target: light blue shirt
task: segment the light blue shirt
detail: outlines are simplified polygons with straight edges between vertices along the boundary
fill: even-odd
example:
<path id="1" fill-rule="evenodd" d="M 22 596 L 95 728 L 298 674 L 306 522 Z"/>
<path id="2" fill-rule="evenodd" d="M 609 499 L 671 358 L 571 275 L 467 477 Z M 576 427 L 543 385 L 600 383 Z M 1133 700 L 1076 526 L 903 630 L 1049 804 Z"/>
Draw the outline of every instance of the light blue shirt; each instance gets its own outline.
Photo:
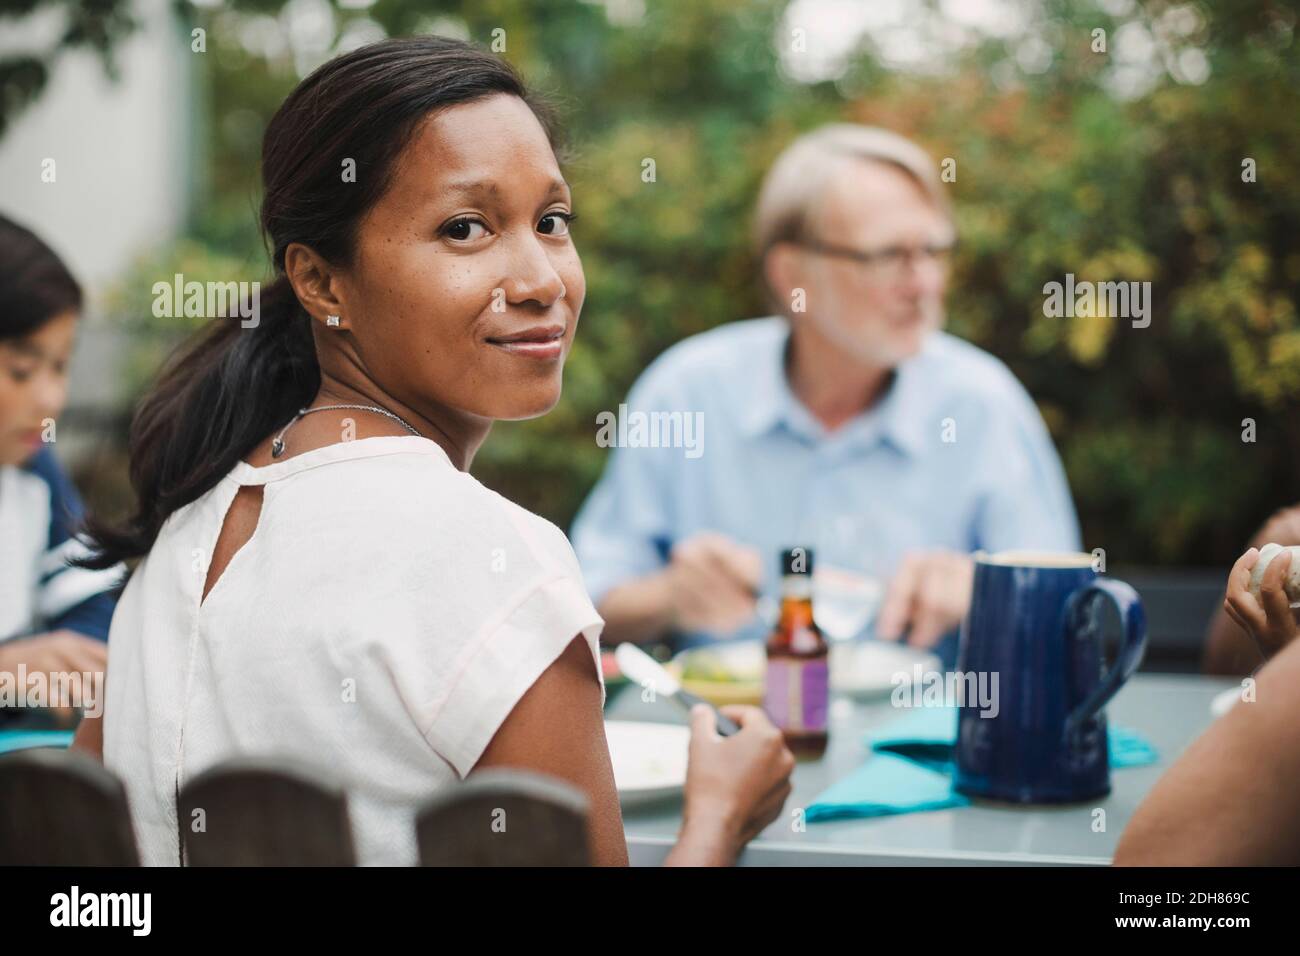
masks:
<path id="1" fill-rule="evenodd" d="M 1041 416 L 1024 388 L 997 358 L 944 332 L 932 333 L 919 353 L 898 366 L 892 386 L 873 407 L 829 433 L 791 392 L 783 367 L 789 325 L 780 317 L 730 323 L 676 344 L 649 366 L 618 410 L 619 429 L 605 428 L 605 438 L 627 442 L 613 450 L 602 477 L 575 520 L 571 535 L 592 599 L 598 604 L 613 586 L 661 569 L 673 544 L 708 529 L 758 549 L 763 559 L 765 594 L 777 595 L 780 550 L 799 545 L 813 548 L 815 561 L 886 581 L 909 550 L 943 548 L 966 552 L 1020 548 L 1079 550 L 1080 535 L 1066 477 Z M 636 412 L 691 414 L 700 431 L 636 428 Z M 685 444 L 692 447 L 648 447 L 653 437 Z M 733 637 L 756 637 L 762 628 L 756 624 Z M 688 644 L 725 635 L 687 635 Z"/>

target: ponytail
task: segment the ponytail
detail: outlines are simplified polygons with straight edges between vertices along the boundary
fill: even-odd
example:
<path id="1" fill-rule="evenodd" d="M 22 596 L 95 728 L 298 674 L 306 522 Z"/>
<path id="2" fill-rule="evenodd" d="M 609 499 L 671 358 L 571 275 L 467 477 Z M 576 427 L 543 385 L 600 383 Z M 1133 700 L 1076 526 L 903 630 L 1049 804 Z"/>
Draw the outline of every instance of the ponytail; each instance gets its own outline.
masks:
<path id="1" fill-rule="evenodd" d="M 320 385 L 320 375 L 309 321 L 286 277 L 282 276 L 261 292 L 259 325 L 244 329 L 236 318 L 217 318 L 175 352 L 133 416 L 130 440 L 130 480 L 137 499 L 136 512 L 117 528 L 92 519 L 85 526 L 93 554 L 74 563 L 99 570 L 148 553 L 168 515 L 211 490 L 251 449 L 313 399 Z"/>

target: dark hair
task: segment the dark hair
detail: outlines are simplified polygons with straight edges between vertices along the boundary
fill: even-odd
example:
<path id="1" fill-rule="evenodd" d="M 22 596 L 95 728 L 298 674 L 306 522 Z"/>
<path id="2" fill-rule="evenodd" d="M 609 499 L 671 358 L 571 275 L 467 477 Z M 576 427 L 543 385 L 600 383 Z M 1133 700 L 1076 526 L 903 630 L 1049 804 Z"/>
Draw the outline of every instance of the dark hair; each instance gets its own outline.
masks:
<path id="1" fill-rule="evenodd" d="M 82 289 L 60 258 L 34 233 L 0 214 L 0 341 L 24 337 L 36 331 L 52 319 L 70 310 L 79 312 L 83 303 Z"/>
<path id="2" fill-rule="evenodd" d="M 284 252 L 291 242 L 306 245 L 331 262 L 345 267 L 352 260 L 358 223 L 389 187 L 397 159 L 423 119 L 433 111 L 503 93 L 519 97 L 530 106 L 555 146 L 555 131 L 549 107 L 527 91 L 521 79 L 505 61 L 459 39 L 425 36 L 376 42 L 330 60 L 301 82 L 272 117 L 263 137 L 261 228 L 277 278 L 262 291 L 258 327 L 242 328 L 236 319 L 217 318 L 171 358 L 133 416 L 130 443 L 130 479 L 137 498 L 136 512 L 119 528 L 88 520 L 89 542 L 96 553 L 76 563 L 99 569 L 148 554 L 167 516 L 212 489 L 252 448 L 314 398 L 321 381 L 309 319 L 284 273 Z M 343 161 L 355 161 L 355 182 L 342 183 Z"/>

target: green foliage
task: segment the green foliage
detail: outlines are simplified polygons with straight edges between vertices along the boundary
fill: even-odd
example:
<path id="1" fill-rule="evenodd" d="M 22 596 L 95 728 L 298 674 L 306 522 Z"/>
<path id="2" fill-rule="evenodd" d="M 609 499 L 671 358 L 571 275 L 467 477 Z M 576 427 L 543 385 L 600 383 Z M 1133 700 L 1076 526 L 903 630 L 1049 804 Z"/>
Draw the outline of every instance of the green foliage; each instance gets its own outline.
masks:
<path id="1" fill-rule="evenodd" d="M 1099 18 L 1081 16 L 1054 69 L 1013 94 L 992 90 L 976 62 L 956 82 L 888 83 L 857 111 L 867 121 L 882 120 L 928 144 L 937 155 L 959 158 L 955 193 L 964 244 L 950 299 L 951 326 L 1007 361 L 1043 407 L 1067 466 L 1089 547 L 1102 546 L 1122 560 L 1200 563 L 1232 557 L 1271 510 L 1300 498 L 1300 431 L 1296 419 L 1300 364 L 1296 303 L 1300 296 L 1300 185 L 1288 168 L 1300 145 L 1300 76 L 1290 28 L 1283 38 L 1271 5 L 1204 11 L 1211 76 L 1201 87 L 1164 81 L 1139 100 L 1122 102 L 1082 78 L 1089 68 L 1088 30 Z M 1080 280 L 1151 280 L 1155 308 L 1149 329 L 1109 317 L 1047 318 L 1042 313 L 1042 285 L 1071 272 Z M 1243 159 L 1255 159 L 1258 181 L 1243 182 Z M 1256 421 L 1256 442 L 1242 441 L 1244 419 Z"/>
<path id="2" fill-rule="evenodd" d="M 20 113 L 39 98 L 47 84 L 55 63 L 68 50 L 89 49 L 97 53 L 108 76 L 115 79 L 118 74 L 114 50 L 139 25 L 131 13 L 129 0 L 4 0 L 0 5 L 0 27 L 8 19 L 28 16 L 35 11 L 56 14 L 61 25 L 57 38 L 48 48 L 31 51 L 6 51 L 0 58 L 0 137 Z"/>
<path id="3" fill-rule="evenodd" d="M 756 188 L 771 158 L 799 131 L 841 118 L 890 126 L 956 162 L 955 198 L 962 238 L 949 301 L 950 328 L 1003 358 L 1038 400 L 1067 465 L 1089 547 L 1104 547 L 1114 562 L 1218 563 L 1235 555 L 1270 510 L 1300 498 L 1300 326 L 1296 317 L 1300 288 L 1300 179 L 1293 168 L 1300 151 L 1300 72 L 1293 7 L 1263 0 L 1141 4 L 1124 16 L 1110 16 L 1090 2 L 1026 4 L 1030 26 L 1051 48 L 1050 62 L 1028 73 L 1016 56 L 1020 36 L 984 38 L 932 72 L 888 69 L 870 42 L 853 54 L 838 82 L 796 83 L 784 74 L 775 47 L 786 40 L 782 3 L 700 0 L 648 3 L 641 21 L 623 25 L 588 0 L 479 0 L 429 5 L 380 0 L 367 11 L 335 10 L 337 32 L 367 16 L 391 35 L 452 28 L 486 45 L 504 28 L 507 58 L 561 103 L 574 155 L 567 166 L 581 220 L 574 229 L 587 274 L 588 295 L 560 406 L 543 420 L 499 425 L 474 465 L 480 479 L 564 526 L 603 467 L 593 439 L 595 413 L 617 405 L 640 370 L 666 347 L 694 332 L 766 311 L 747 239 Z M 250 15 L 274 16 L 281 5 L 267 0 L 192 14 L 209 29 L 204 81 L 211 113 L 204 135 L 209 169 L 192 234 L 201 247 L 180 246 L 130 279 L 133 289 L 170 275 L 176 259 L 205 254 L 220 278 L 264 278 L 265 260 L 256 232 L 257 160 L 262 125 L 297 79 L 291 58 L 254 56 L 238 43 Z M 1043 285 L 1070 272 L 1080 280 L 1150 280 L 1154 312 L 1148 329 L 1114 317 L 1046 318 Z M 1159 76 L 1127 99 L 1114 93 L 1115 56 L 1090 49 L 1092 30 L 1102 27 L 1113 42 L 1130 23 L 1165 41 L 1150 56 Z M 1202 50 L 1209 69 L 1204 82 L 1178 81 L 1179 49 Z M 1255 160 L 1258 181 L 1242 182 L 1242 162 Z M 643 159 L 655 159 L 656 182 L 642 181 Z M 1257 442 L 1241 441 L 1246 418 L 1256 421 Z"/>

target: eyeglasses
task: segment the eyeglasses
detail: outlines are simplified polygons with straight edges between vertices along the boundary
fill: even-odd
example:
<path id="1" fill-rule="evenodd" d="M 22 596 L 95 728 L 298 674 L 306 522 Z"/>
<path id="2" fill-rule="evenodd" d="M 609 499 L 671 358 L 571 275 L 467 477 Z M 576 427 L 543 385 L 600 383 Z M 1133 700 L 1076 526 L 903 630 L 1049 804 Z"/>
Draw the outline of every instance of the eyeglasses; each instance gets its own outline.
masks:
<path id="1" fill-rule="evenodd" d="M 810 239 L 797 242 L 802 247 L 820 254 L 850 260 L 861 264 L 875 276 L 889 280 L 899 279 L 904 276 L 913 259 L 922 260 L 945 270 L 950 266 L 953 252 L 957 244 L 955 239 L 916 247 L 892 246 L 873 251 L 861 250 Z"/>

